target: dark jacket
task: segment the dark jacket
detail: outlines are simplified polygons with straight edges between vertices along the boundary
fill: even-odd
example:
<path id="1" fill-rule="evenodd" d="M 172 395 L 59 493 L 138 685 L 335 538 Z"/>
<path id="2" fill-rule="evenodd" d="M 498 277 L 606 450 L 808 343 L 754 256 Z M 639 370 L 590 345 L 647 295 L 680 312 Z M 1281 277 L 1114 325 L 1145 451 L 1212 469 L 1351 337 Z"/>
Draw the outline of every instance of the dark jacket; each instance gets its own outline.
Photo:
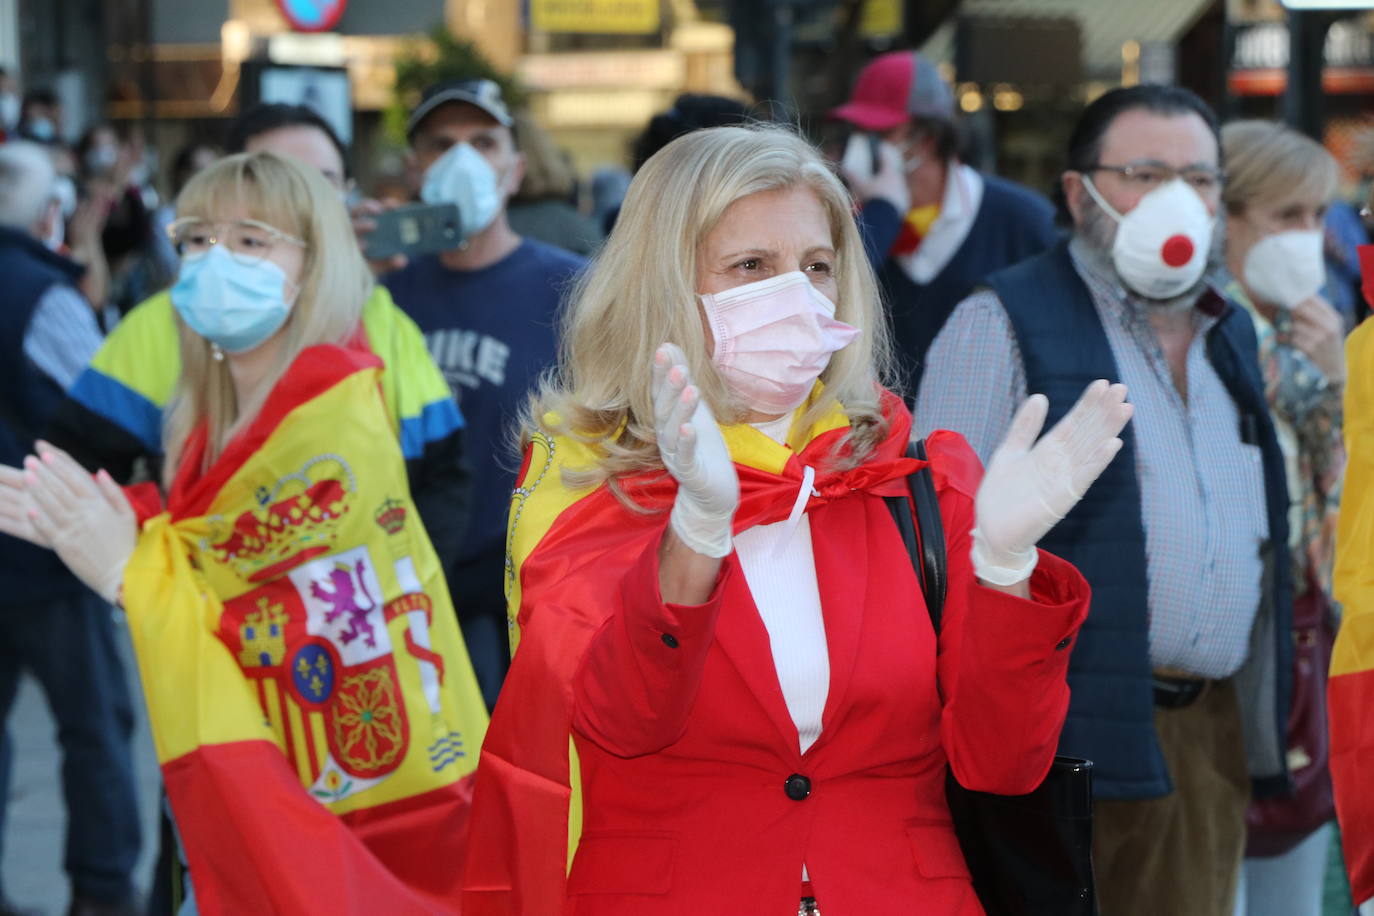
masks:
<path id="1" fill-rule="evenodd" d="M 15 229 L 0 227 L 0 274 L 5 288 L 0 299 L 0 464 L 17 467 L 33 449 L 34 440 L 65 395 L 60 385 L 46 374 L 25 354 L 24 345 L 33 316 L 45 293 L 54 285 L 73 285 L 84 269 L 66 258 L 52 252 L 30 236 Z M 82 593 L 84 589 L 52 552 L 0 533 L 0 602 L 21 604 Z"/>
<path id="2" fill-rule="evenodd" d="M 1060 744 L 1061 753 L 1093 759 L 1095 793 L 1102 798 L 1150 798 L 1171 792 L 1172 783 L 1156 737 L 1148 637 L 1147 562 L 1133 427 L 1122 433 L 1124 447 L 1080 503 L 1039 545 L 1077 565 L 1093 587 L 1092 608 L 1073 651 L 1069 672 L 1072 700 Z M 1249 659 L 1237 674 L 1248 759 L 1257 797 L 1287 791 L 1286 726 L 1292 675 L 1292 587 L 1288 548 L 1288 496 L 1283 460 L 1264 397 L 1253 324 L 1245 310 L 1225 301 L 1222 316 L 1206 337 L 1208 358 L 1238 407 L 1244 439 L 1261 449 L 1270 538 L 1264 549 L 1265 588 L 1252 633 Z M 990 276 L 987 283 L 1000 298 L 1017 337 L 1029 391 L 1046 394 L 1050 404 L 1047 429 L 1068 412 L 1086 386 L 1100 377 L 1119 382 L 1121 377 L 1091 295 L 1074 268 L 1065 241 L 1044 254 Z"/>
<path id="3" fill-rule="evenodd" d="M 901 375 L 898 393 L 913 401 L 917 393 L 927 351 L 959 302 L 991 273 L 1039 253 L 1054 244 L 1058 236 L 1050 204 L 1036 192 L 997 177 L 983 174 L 984 190 L 976 217 L 964 242 L 939 273 L 926 284 L 916 284 L 888 253 L 899 236 L 905 216 L 884 201 L 870 201 L 859 215 L 868 258 L 879 278 L 896 347 Z"/>

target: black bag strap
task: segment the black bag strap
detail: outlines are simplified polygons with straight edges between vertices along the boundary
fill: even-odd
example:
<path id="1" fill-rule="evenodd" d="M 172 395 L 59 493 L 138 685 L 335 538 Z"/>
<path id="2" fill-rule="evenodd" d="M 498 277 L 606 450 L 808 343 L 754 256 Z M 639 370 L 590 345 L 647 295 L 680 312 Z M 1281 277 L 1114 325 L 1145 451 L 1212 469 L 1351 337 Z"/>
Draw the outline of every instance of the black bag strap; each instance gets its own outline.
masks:
<path id="1" fill-rule="evenodd" d="M 939 635 L 948 582 L 947 556 L 943 525 L 931 470 L 928 465 L 908 476 L 908 487 L 911 497 L 910 505 L 904 497 L 888 497 L 887 502 L 907 550 L 922 589 L 935 633 Z M 924 461 L 928 458 L 924 439 L 908 444 L 907 456 Z"/>

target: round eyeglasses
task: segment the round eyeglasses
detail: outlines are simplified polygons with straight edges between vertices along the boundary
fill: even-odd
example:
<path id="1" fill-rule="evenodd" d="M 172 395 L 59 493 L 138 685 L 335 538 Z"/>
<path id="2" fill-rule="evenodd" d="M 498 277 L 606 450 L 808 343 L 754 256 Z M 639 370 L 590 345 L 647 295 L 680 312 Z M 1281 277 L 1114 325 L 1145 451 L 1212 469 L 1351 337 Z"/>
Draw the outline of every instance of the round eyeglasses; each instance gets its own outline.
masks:
<path id="1" fill-rule="evenodd" d="M 194 256 L 206 253 L 212 247 L 219 244 L 238 262 L 248 265 L 259 263 L 279 244 L 289 244 L 304 248 L 308 247 L 303 240 L 263 222 L 251 219 L 218 224 L 199 217 L 183 217 L 172 222 L 166 231 L 179 256 Z"/>

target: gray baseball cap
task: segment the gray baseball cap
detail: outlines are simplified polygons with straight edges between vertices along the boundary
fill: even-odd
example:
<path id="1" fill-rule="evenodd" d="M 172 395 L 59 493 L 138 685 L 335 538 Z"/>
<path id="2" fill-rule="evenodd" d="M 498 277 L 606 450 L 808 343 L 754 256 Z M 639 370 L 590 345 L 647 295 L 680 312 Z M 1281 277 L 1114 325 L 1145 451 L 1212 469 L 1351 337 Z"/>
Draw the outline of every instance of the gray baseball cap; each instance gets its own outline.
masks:
<path id="1" fill-rule="evenodd" d="M 436 84 L 425 91 L 419 104 L 410 115 L 406 127 L 407 138 L 411 138 L 423 119 L 439 107 L 450 102 L 458 102 L 473 105 L 486 113 L 503 126 L 511 127 L 514 123 L 504 101 L 499 85 L 490 79 L 472 79 Z"/>

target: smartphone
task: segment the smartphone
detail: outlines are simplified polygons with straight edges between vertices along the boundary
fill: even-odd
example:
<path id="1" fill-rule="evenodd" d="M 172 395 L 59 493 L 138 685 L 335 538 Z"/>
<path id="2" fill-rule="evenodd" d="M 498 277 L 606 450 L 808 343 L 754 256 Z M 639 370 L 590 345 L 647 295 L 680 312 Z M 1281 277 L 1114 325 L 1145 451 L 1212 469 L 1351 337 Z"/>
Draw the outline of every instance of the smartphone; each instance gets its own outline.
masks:
<path id="1" fill-rule="evenodd" d="M 377 226 L 365 239 L 364 254 L 370 260 L 381 260 L 400 255 L 410 257 L 457 248 L 463 240 L 460 231 L 459 212 L 456 204 L 447 203 L 435 205 L 418 204 L 385 211 L 370 217 Z"/>
<path id="2" fill-rule="evenodd" d="M 866 180 L 871 180 L 879 170 L 879 137 L 875 134 L 863 131 L 855 131 L 849 136 L 842 161 L 842 168 Z"/>

